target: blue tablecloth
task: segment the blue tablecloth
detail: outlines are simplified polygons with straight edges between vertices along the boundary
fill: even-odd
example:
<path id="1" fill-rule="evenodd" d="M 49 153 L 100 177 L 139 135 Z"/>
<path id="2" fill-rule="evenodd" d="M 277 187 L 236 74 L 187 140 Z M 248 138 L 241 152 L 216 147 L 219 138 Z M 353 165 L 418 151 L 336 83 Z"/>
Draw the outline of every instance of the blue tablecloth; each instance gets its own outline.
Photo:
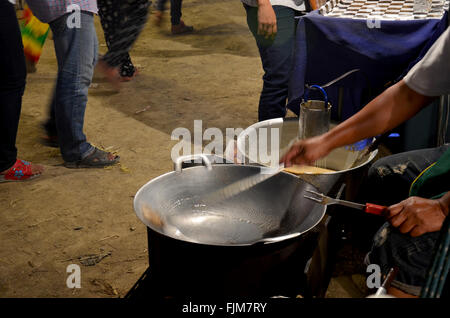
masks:
<path id="1" fill-rule="evenodd" d="M 298 114 L 299 103 L 304 93 L 305 84 L 314 85 L 322 85 L 351 70 L 359 67 L 360 71 L 352 74 L 347 78 L 327 88 L 326 91 L 333 106 L 332 115 L 334 119 L 342 120 L 348 118 L 359 110 L 374 97 L 380 93 L 394 81 L 402 77 L 424 54 L 445 29 L 447 25 L 447 13 L 441 20 L 435 19 L 399 21 L 380 21 L 380 28 L 369 28 L 366 20 L 361 20 L 327 17 L 319 14 L 317 10 L 300 17 L 297 30 L 296 57 L 290 85 L 289 102 L 288 107 Z M 341 87 L 342 109 L 340 118 L 338 118 L 338 109 L 339 87 Z"/>

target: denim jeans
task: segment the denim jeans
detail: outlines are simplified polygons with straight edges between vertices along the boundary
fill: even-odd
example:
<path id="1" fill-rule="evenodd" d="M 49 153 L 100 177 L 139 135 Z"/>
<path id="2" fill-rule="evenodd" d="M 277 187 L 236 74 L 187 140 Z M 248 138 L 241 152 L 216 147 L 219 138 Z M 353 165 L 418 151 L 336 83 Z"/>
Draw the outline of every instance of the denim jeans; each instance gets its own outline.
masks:
<path id="1" fill-rule="evenodd" d="M 171 19 L 171 23 L 172 25 L 176 25 L 180 24 L 180 22 L 182 14 L 181 10 L 182 6 L 182 0 L 171 0 L 170 11 Z M 162 12 L 165 11 L 165 7 L 167 0 L 158 0 L 156 4 L 156 6 L 157 10 Z"/>
<path id="2" fill-rule="evenodd" d="M 399 271 L 391 285 L 411 295 L 420 295 L 420 291 L 426 280 L 427 271 L 433 257 L 436 243 L 439 237 L 439 232 L 427 233 L 417 237 L 412 237 L 408 234 L 403 234 L 396 228 L 392 227 L 389 223 L 385 223 L 379 230 L 374 237 L 372 249 L 366 260 L 368 263 L 379 264 L 384 274 L 392 267 L 397 266 Z M 367 196 L 367 201 L 385 205 L 391 205 L 399 202 L 407 198 L 411 184 L 421 172 L 437 160 L 450 146 L 446 145 L 441 147 L 413 151 L 397 154 L 380 159 L 370 168 L 368 178 L 368 189 L 372 197 Z"/>
<path id="3" fill-rule="evenodd" d="M 26 78 L 26 73 L 25 60 L 21 35 L 16 16 L 14 6 L 6 0 L 0 0 L 0 172 L 8 169 L 16 162 L 17 150 L 15 145 L 21 108 L 22 98 L 25 86 Z"/>
<path id="4" fill-rule="evenodd" d="M 94 23 L 94 18 L 93 14 L 81 11 L 81 27 L 67 27 L 67 14 L 49 23 L 53 34 L 54 44 L 58 65 L 58 74 L 53 98 L 50 108 L 50 117 L 45 126 L 49 135 L 57 136 L 63 159 L 67 162 L 73 162 L 82 159 L 92 152 L 94 148 L 86 140 L 83 130 L 85 110 L 88 98 L 88 91 L 93 75 L 98 53 L 98 43 Z"/>
<path id="5" fill-rule="evenodd" d="M 288 96 L 289 81 L 292 71 L 294 59 L 295 39 L 295 34 L 297 23 L 295 17 L 297 13 L 294 9 L 282 6 L 273 6 L 277 20 L 277 33 L 274 40 L 266 39 L 261 35 L 257 35 L 258 25 L 258 21 L 257 16 L 258 8 L 244 5 L 247 13 L 247 22 L 250 30 L 255 38 L 259 51 L 264 71 L 263 80 L 263 88 L 260 97 L 258 115 L 259 121 L 286 116 L 286 104 Z"/>

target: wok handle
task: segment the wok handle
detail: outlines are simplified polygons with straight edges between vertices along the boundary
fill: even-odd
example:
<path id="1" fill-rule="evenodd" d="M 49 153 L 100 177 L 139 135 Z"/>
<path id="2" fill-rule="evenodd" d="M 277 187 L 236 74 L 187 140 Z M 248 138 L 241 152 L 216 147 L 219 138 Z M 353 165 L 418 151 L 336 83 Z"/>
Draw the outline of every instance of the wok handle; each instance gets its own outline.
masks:
<path id="1" fill-rule="evenodd" d="M 201 158 L 202 159 L 202 163 L 206 166 L 208 170 L 212 170 L 212 166 L 211 162 L 206 155 L 202 154 L 192 154 L 194 155 L 190 155 L 182 156 L 178 157 L 175 162 L 175 169 L 177 172 L 181 172 L 182 170 L 182 164 L 183 162 Z"/>
<path id="2" fill-rule="evenodd" d="M 364 212 L 372 214 L 383 216 L 387 210 L 387 208 L 386 206 L 382 206 L 370 203 L 366 203 Z"/>

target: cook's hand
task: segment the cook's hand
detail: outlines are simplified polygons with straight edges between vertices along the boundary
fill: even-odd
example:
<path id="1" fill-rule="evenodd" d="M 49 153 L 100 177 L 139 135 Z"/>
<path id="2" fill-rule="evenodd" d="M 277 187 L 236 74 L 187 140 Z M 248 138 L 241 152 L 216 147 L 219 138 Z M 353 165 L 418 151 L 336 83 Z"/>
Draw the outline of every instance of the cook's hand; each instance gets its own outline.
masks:
<path id="1" fill-rule="evenodd" d="M 258 35 L 262 35 L 266 38 L 275 37 L 277 30 L 277 21 L 275 13 L 269 1 L 260 1 L 258 5 Z"/>
<path id="2" fill-rule="evenodd" d="M 285 155 L 280 159 L 280 163 L 284 163 L 284 167 L 289 167 L 294 164 L 303 165 L 311 165 L 317 160 L 327 155 L 329 151 L 324 145 L 323 141 L 322 136 L 318 136 L 312 138 L 301 140 L 294 143 Z"/>
<path id="3" fill-rule="evenodd" d="M 429 232 L 434 232 L 440 230 L 446 216 L 444 212 L 444 207 L 440 204 L 439 200 L 433 200 L 416 197 L 409 197 L 409 198 L 397 204 L 388 207 L 386 214 L 392 226 L 397 227 L 401 233 L 409 233 L 413 238 Z"/>

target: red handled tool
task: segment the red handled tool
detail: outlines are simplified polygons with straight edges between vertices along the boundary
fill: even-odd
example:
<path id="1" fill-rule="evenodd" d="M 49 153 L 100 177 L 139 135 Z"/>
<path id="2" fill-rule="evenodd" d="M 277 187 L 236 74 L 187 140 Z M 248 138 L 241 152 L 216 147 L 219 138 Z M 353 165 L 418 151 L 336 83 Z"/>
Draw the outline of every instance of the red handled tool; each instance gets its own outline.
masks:
<path id="1" fill-rule="evenodd" d="M 343 200 L 335 199 L 324 195 L 324 194 L 309 190 L 305 191 L 312 194 L 317 197 L 314 197 L 305 195 L 304 197 L 325 205 L 339 204 L 340 205 L 346 206 L 357 209 L 362 210 L 367 213 L 378 215 L 384 215 L 388 207 L 384 206 L 376 205 L 371 203 L 361 204 Z"/>

